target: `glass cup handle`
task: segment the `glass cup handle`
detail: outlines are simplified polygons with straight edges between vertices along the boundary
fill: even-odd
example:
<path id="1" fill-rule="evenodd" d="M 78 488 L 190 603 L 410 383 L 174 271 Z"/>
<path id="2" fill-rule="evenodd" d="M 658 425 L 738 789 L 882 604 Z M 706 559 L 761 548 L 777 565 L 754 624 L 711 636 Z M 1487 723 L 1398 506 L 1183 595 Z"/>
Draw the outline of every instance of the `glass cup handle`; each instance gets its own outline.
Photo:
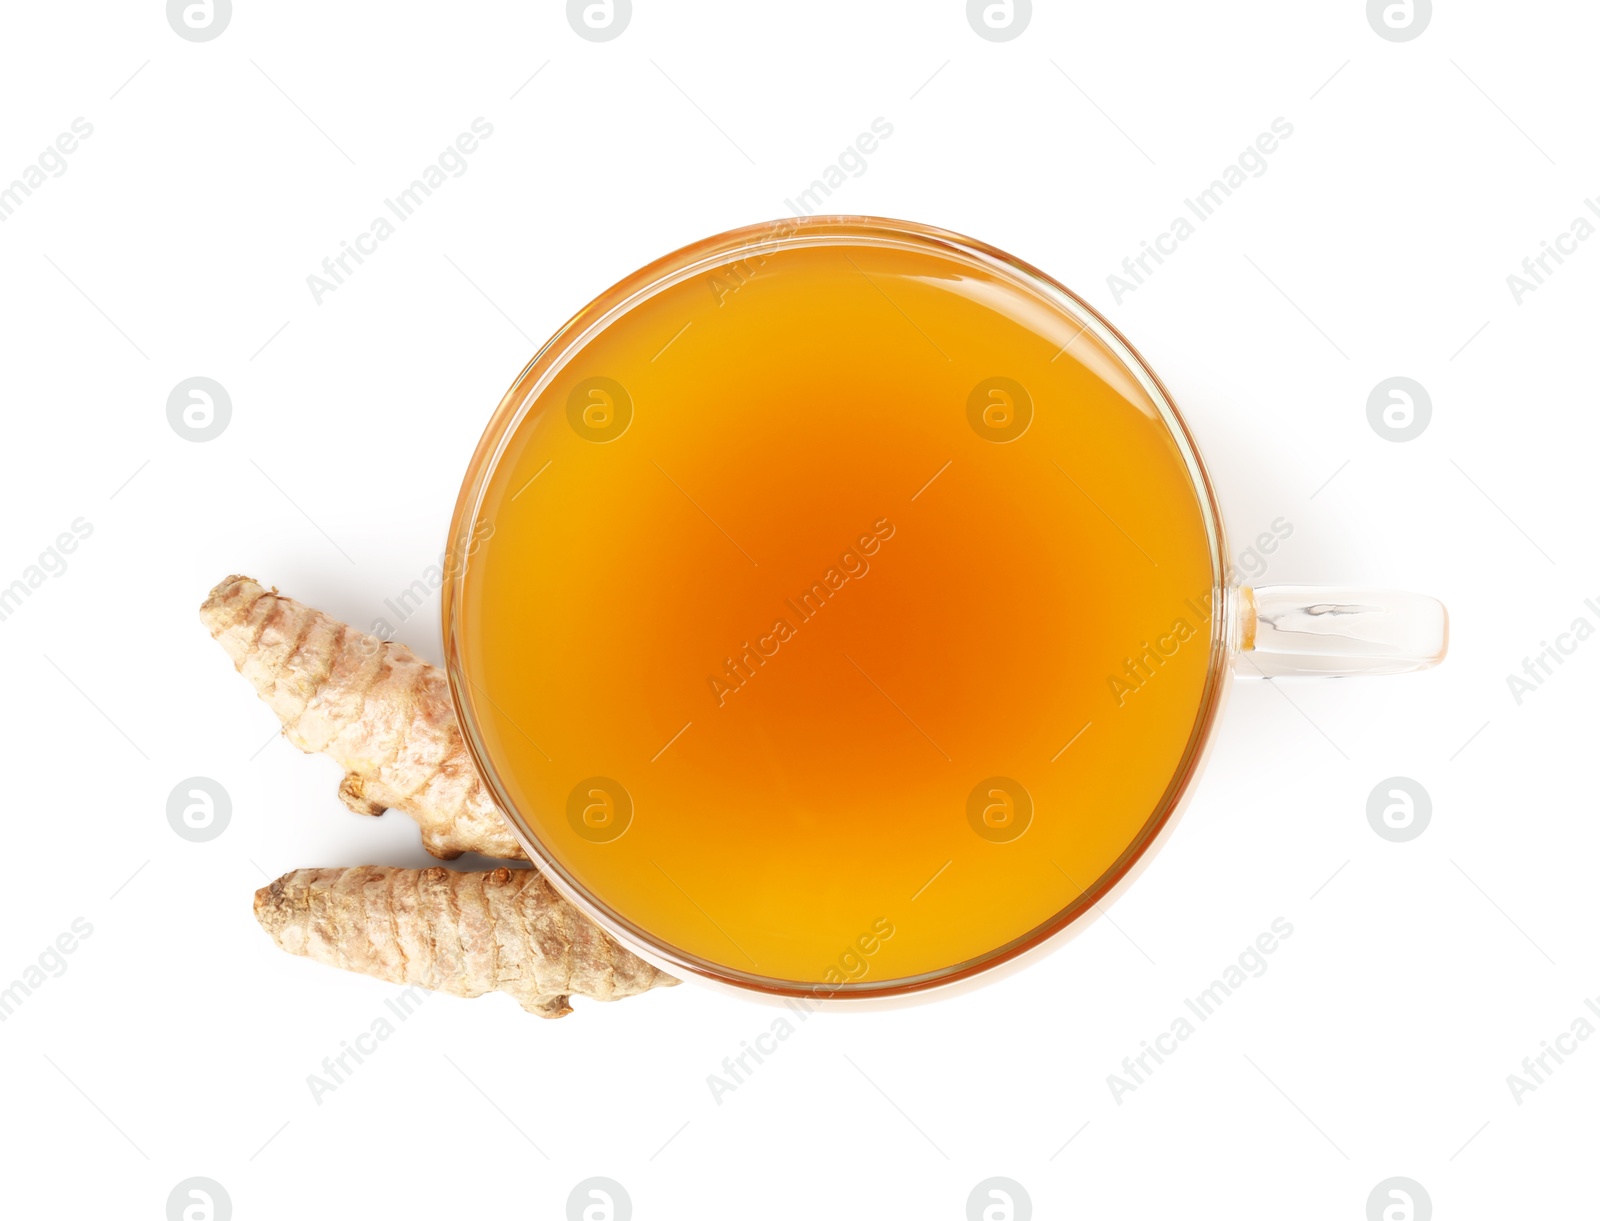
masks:
<path id="1" fill-rule="evenodd" d="M 1336 676 L 1401 673 L 1431 668 L 1444 658 L 1448 644 L 1448 614 L 1442 602 L 1427 596 L 1394 591 L 1357 588 L 1279 585 L 1236 589 L 1234 671 L 1251 678 L 1296 675 Z"/>

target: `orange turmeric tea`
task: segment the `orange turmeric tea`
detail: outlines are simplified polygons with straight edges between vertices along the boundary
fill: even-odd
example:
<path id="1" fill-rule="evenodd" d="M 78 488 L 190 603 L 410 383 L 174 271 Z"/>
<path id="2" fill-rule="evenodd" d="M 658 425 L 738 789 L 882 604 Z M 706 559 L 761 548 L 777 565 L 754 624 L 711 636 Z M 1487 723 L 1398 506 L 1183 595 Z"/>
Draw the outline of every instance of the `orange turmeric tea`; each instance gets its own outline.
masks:
<path id="1" fill-rule="evenodd" d="M 1047 924 L 1144 844 L 1198 733 L 1213 645 L 1214 550 L 1192 463 L 1162 418 L 1150 381 L 1137 378 L 1071 299 L 1004 265 L 927 241 L 852 239 L 838 222 L 659 287 L 580 339 L 509 435 L 480 504 L 458 605 L 461 689 L 503 794 L 568 879 L 633 930 L 723 970 L 774 981 L 833 986 L 906 980 L 988 956 Z"/>

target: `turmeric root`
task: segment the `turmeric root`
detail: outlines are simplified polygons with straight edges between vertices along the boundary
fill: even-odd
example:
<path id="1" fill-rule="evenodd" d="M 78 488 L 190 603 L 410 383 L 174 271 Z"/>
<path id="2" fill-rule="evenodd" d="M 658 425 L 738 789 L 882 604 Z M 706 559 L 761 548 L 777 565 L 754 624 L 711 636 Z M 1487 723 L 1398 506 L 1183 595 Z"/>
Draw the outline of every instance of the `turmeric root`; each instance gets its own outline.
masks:
<path id="1" fill-rule="evenodd" d="M 548 1019 L 570 1013 L 569 995 L 615 1000 L 679 982 L 625 950 L 563 899 L 537 870 L 503 868 L 470 874 L 437 867 L 420 870 L 366 866 L 292 871 L 255 893 L 256 919 L 283 950 L 351 971 L 470 998 L 497 990 L 511 994 L 527 1011 Z"/>
<path id="2" fill-rule="evenodd" d="M 461 736 L 445 672 L 420 660 L 408 648 L 360 632 L 236 574 L 216 585 L 200 609 L 201 620 L 281 721 L 286 738 L 305 753 L 328 753 L 346 771 L 338 796 L 356 813 L 378 815 L 393 807 L 417 820 L 425 849 L 436 858 L 452 859 L 467 851 L 503 858 L 527 858 L 478 772 Z"/>

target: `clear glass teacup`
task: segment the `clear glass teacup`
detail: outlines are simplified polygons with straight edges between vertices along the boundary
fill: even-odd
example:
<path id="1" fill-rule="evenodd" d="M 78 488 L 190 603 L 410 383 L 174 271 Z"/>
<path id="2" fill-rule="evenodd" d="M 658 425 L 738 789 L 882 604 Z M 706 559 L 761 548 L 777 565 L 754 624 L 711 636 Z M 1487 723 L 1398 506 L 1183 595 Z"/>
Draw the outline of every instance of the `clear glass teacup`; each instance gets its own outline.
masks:
<path id="1" fill-rule="evenodd" d="M 828 216 L 775 222 L 714 236 L 644 267 L 584 307 L 537 352 L 500 404 L 468 469 L 450 534 L 456 558 L 443 602 L 446 659 L 459 718 L 477 763 L 534 862 L 598 925 L 663 970 L 747 994 L 861 1004 L 915 996 L 985 977 L 1058 943 L 1136 876 L 1192 789 L 1232 676 L 1392 674 L 1436 665 L 1446 650 L 1445 608 L 1428 597 L 1365 589 L 1247 585 L 1231 565 L 1215 494 L 1189 431 L 1155 372 L 1107 320 L 1039 270 L 975 240 L 904 221 Z"/>

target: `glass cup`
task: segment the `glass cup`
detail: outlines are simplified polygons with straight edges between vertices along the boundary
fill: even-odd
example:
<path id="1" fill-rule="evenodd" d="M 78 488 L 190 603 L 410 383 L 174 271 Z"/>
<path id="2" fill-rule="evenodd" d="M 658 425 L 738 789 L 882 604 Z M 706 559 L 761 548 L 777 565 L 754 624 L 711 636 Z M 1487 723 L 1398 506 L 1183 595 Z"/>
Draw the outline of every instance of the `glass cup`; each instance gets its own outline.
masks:
<path id="1" fill-rule="evenodd" d="M 855 1005 L 894 1002 L 993 978 L 999 968 L 1016 968 L 1079 930 L 1130 882 L 1169 833 L 1202 767 L 1231 677 L 1391 674 L 1428 668 L 1444 658 L 1448 619 L 1441 603 L 1419 595 L 1361 588 L 1246 585 L 1230 563 L 1216 497 L 1193 438 L 1159 378 L 1116 328 L 1080 298 L 1033 267 L 980 242 L 910 222 L 858 217 L 818 217 L 779 221 L 720 234 L 668 255 L 615 285 L 574 316 L 536 354 L 501 401 L 469 466 L 453 520 L 442 615 L 446 662 L 459 721 L 476 763 L 531 859 L 577 907 L 632 951 L 670 973 L 755 996 Z M 1030 927 L 989 946 L 968 947 L 955 960 L 884 978 L 803 979 L 719 959 L 681 944 L 682 939 L 623 913 L 629 896 L 586 881 L 559 823 L 567 812 L 543 807 L 515 783 L 503 740 L 486 731 L 486 719 L 502 711 L 485 689 L 500 659 L 476 647 L 482 608 L 472 605 L 474 567 L 495 563 L 495 480 L 523 427 L 532 427 L 564 388 L 564 371 L 636 311 L 697 278 L 737 289 L 789 253 L 818 250 L 840 253 L 915 328 L 923 330 L 864 269 L 875 254 L 937 258 L 948 275 L 1013 295 L 1053 333 L 1070 335 L 1075 360 L 1097 363 L 1165 432 L 1191 492 L 1209 562 L 1209 630 L 1203 675 L 1186 716 L 1187 736 L 1156 801 L 1090 883 Z M 591 441 L 612 441 L 646 405 L 630 402 L 620 421 L 609 393 L 590 391 L 592 402 L 571 423 Z M 1011 418 L 979 402 L 972 427 L 1007 426 Z M 716 896 L 686 896 L 709 920 Z M 1010 410 L 1010 400 L 989 391 L 996 410 Z M 1012 441 L 1013 432 L 987 439 Z"/>

